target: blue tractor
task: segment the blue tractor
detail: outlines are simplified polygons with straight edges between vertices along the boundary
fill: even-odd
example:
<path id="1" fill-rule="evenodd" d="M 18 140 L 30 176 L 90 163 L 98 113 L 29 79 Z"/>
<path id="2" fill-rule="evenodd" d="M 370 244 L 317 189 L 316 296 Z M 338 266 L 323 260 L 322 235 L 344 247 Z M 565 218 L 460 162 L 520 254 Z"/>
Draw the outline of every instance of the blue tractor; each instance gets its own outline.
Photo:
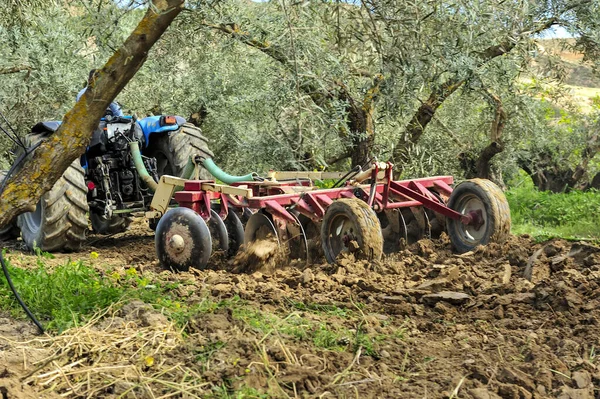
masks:
<path id="1" fill-rule="evenodd" d="M 131 117 L 106 117 L 102 118 L 99 127 L 93 133 L 91 141 L 81 158 L 73 162 L 49 192 L 45 193 L 38 203 L 34 212 L 19 215 L 17 222 L 23 240 L 30 249 L 39 248 L 45 251 L 77 250 L 85 239 L 88 228 L 88 213 L 92 231 L 99 234 L 113 234 L 126 230 L 130 224 L 132 213 L 146 210 L 152 198 L 152 193 L 136 169 L 131 143 L 137 143 L 145 169 L 156 182 L 161 175 L 182 176 L 191 156 L 200 155 L 211 159 L 213 155 L 201 130 L 179 116 L 153 116 L 138 120 Z M 26 145 L 32 146 L 50 135 L 58 129 L 60 122 L 49 121 L 36 124 L 25 138 Z M 200 178 L 208 178 L 208 173 L 201 169 Z"/>

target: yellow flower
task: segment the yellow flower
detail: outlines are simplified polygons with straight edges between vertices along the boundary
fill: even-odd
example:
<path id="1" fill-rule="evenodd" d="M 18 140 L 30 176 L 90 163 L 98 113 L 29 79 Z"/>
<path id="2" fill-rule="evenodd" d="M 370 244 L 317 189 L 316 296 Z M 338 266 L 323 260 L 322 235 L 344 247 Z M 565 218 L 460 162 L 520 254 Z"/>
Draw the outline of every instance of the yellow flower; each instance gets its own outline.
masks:
<path id="1" fill-rule="evenodd" d="M 100 255 L 96 252 L 91 252 L 90 254 L 90 258 L 93 259 L 97 259 L 99 256 Z"/>
<path id="2" fill-rule="evenodd" d="M 137 272 L 135 268 L 132 267 L 128 269 L 127 270 L 126 272 L 127 276 L 132 277 L 137 276 Z"/>
<path id="3" fill-rule="evenodd" d="M 114 271 L 110 276 L 115 280 L 119 280 L 121 276 L 120 275 L 118 271 Z"/>
<path id="4" fill-rule="evenodd" d="M 144 360 L 146 366 L 149 367 L 153 366 L 154 362 L 154 358 L 151 356 L 146 356 Z"/>

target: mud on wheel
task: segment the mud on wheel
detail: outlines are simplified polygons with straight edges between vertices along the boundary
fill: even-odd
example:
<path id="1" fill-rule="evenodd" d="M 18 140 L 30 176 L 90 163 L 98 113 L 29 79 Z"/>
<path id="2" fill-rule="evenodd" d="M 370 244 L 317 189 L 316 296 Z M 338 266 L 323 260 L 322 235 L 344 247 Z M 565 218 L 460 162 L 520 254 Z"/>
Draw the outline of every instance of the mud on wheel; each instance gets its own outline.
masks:
<path id="1" fill-rule="evenodd" d="M 19 215 L 17 222 L 21 232 L 23 240 L 28 248 L 32 249 L 36 247 L 45 251 L 78 250 L 85 238 L 85 232 L 88 226 L 87 217 L 88 208 L 87 199 L 87 187 L 85 183 L 85 173 L 78 158 L 66 170 L 49 192 L 45 193 L 37 204 L 35 211 Z M 27 135 L 24 141 L 27 146 L 31 146 L 43 138 L 37 135 Z"/>
<path id="2" fill-rule="evenodd" d="M 344 252 L 354 253 L 357 258 L 371 260 L 379 260 L 383 253 L 383 238 L 379 221 L 377 215 L 365 202 L 355 198 L 336 200 L 326 211 L 321 228 L 321 241 L 325 257 L 329 263 L 335 263 L 338 255 Z"/>
<path id="3" fill-rule="evenodd" d="M 18 228 L 16 224 L 16 220 L 14 220 L 8 224 L 0 229 L 0 241 L 7 241 L 18 237 L 20 233 Z M 0 171 L 0 188 L 2 183 L 6 177 L 6 171 Z"/>
<path id="4" fill-rule="evenodd" d="M 510 211 L 508 203 L 501 189 L 489 180 L 481 179 L 474 179 L 461 182 L 453 191 L 447 204 L 450 208 L 464 215 L 472 214 L 481 219 L 479 223 L 465 225 L 459 220 L 447 219 L 448 234 L 453 245 L 458 252 L 462 253 L 472 250 L 479 245 L 495 242 L 502 243 L 509 237 L 511 225 Z"/>
<path id="5" fill-rule="evenodd" d="M 155 240 L 156 252 L 158 256 L 161 266 L 166 269 L 170 269 L 174 271 L 188 271 L 190 267 L 201 269 L 205 269 L 212 252 L 212 242 L 210 230 L 203 218 L 191 209 L 182 207 L 169 210 L 159 221 L 156 229 Z"/>
<path id="6" fill-rule="evenodd" d="M 178 130 L 166 135 L 151 139 L 151 144 L 147 154 L 157 159 L 157 169 L 159 176 L 168 175 L 180 177 L 190 157 L 197 154 L 208 158 L 212 158 L 213 154 L 208 145 L 208 141 L 203 135 L 200 129 L 189 123 L 184 123 Z M 200 171 L 200 179 L 209 179 L 210 175 L 203 167 Z"/>

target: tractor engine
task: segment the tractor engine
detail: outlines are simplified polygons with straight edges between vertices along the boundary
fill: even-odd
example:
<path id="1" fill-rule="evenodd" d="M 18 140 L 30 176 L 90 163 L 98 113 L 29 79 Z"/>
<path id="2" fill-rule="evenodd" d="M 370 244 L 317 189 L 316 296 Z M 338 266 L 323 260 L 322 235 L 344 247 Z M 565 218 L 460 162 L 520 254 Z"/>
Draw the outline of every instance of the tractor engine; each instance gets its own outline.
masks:
<path id="1" fill-rule="evenodd" d="M 88 188 L 88 201 L 91 210 L 89 211 L 110 219 L 115 211 L 124 210 L 132 211 L 143 208 L 151 201 L 152 194 L 141 181 L 135 168 L 129 145 L 131 141 L 143 142 L 143 135 L 137 123 L 130 118 L 113 118 L 107 121 L 102 121 L 98 129 L 94 132 L 87 154 L 87 168 L 86 181 Z M 155 158 L 143 157 L 144 164 L 149 173 L 158 181 Z"/>

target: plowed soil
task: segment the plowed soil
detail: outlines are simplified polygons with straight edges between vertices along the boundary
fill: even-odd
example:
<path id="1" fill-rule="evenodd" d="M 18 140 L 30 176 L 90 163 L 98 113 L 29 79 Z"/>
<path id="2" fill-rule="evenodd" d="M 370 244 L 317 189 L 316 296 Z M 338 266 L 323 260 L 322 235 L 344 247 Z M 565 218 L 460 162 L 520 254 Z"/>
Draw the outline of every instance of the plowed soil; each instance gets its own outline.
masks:
<path id="1" fill-rule="evenodd" d="M 183 331 L 171 330 L 172 323 L 157 310 L 136 303 L 124 306 L 111 314 L 110 323 L 101 318 L 87 330 L 94 342 L 107 339 L 102 358 L 110 359 L 111 364 L 137 367 L 135 379 L 122 370 L 111 378 L 108 372 L 92 397 L 164 397 L 175 387 L 158 385 L 161 369 L 174 385 L 194 374 L 195 393 L 178 393 L 175 397 L 224 397 L 244 389 L 275 397 L 426 398 L 537 398 L 600 399 L 600 248 L 583 243 L 557 240 L 539 244 L 525 236 L 512 238 L 502 245 L 493 244 L 462 255 L 453 253 L 447 237 L 436 240 L 422 240 L 406 250 L 374 263 L 345 258 L 336 265 L 319 263 L 307 266 L 297 259 L 263 269 L 258 265 L 240 267 L 239 261 L 221 261 L 208 270 L 176 274 L 161 270 L 155 258 L 152 233 L 138 223 L 130 232 L 105 238 L 94 235 L 80 253 L 58 255 L 47 264 L 63 264 L 65 259 L 88 258 L 92 250 L 100 255 L 93 263 L 96 268 L 134 268 L 152 281 L 180 282 L 181 302 L 191 304 L 209 300 L 221 304 L 193 317 Z M 28 322 L 0 318 L 0 399 L 46 397 L 85 397 L 89 393 L 76 371 L 102 357 L 95 351 L 71 347 L 82 333 L 70 331 L 42 342 Z M 35 266 L 37 258 L 24 252 L 15 241 L 9 255 L 13 264 L 23 267 Z M 148 337 L 148 343 L 129 348 L 125 335 L 137 336 L 145 336 L 160 332 L 166 336 L 160 345 Z M 153 362 L 138 367 L 140 347 L 152 354 Z M 121 344 L 110 344 L 113 335 Z M 41 359 L 55 358 L 40 364 Z"/>

